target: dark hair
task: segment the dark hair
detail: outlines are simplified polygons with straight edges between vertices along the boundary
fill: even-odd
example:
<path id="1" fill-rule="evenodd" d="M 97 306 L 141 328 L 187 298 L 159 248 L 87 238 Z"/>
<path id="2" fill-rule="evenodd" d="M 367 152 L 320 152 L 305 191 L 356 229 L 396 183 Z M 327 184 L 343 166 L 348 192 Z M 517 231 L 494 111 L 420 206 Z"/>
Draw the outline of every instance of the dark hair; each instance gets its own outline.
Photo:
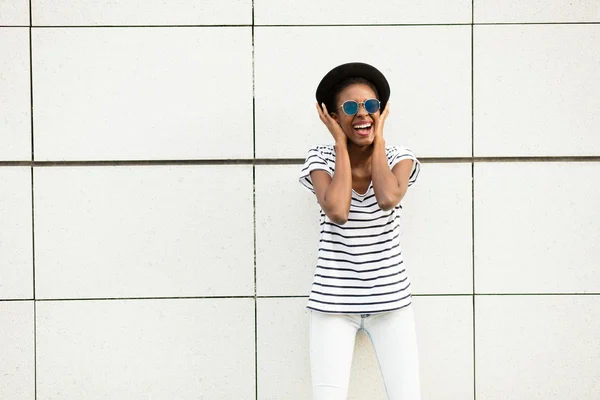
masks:
<path id="1" fill-rule="evenodd" d="M 339 106 L 337 96 L 346 88 L 354 84 L 364 84 L 370 87 L 373 91 L 379 100 L 379 95 L 376 87 L 373 83 L 366 79 L 362 77 L 351 77 L 341 81 L 336 85 L 335 85 L 331 91 L 330 101 L 326 105 L 329 112 L 335 112 L 337 107 Z"/>

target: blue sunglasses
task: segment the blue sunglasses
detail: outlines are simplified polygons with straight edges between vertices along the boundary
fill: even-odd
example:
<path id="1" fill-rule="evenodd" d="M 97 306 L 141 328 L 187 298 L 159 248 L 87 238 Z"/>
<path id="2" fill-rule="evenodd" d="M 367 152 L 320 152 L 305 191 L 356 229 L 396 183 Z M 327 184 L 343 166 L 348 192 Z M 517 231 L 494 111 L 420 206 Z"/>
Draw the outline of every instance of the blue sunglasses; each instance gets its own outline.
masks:
<path id="1" fill-rule="evenodd" d="M 348 100 L 338 107 L 336 109 L 342 108 L 343 111 L 346 115 L 351 116 L 356 115 L 361 104 L 369 114 L 373 114 L 380 110 L 380 100 L 374 99 L 368 99 L 363 102 L 357 102 L 353 100 Z"/>

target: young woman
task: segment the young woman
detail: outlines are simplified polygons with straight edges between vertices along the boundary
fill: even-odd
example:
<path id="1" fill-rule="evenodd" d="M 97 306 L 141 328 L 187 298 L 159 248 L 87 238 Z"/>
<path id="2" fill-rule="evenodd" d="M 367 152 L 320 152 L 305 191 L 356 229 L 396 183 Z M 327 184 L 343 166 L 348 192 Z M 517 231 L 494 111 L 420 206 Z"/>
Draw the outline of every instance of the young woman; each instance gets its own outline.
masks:
<path id="1" fill-rule="evenodd" d="M 314 400 L 346 400 L 355 339 L 358 330 L 365 330 L 373 343 L 389 400 L 420 400 L 419 367 L 409 279 L 406 273 L 400 245 L 400 203 L 410 185 L 416 180 L 421 165 L 411 151 L 401 146 L 386 146 L 383 133 L 384 123 L 389 113 L 390 87 L 384 75 L 374 67 L 362 62 L 339 65 L 324 76 L 317 89 L 317 113 L 333 137 L 334 144 L 317 146 L 309 150 L 299 181 L 314 193 L 320 206 L 320 238 L 316 271 L 308 303 L 310 314 L 310 344 L 311 374 Z"/>

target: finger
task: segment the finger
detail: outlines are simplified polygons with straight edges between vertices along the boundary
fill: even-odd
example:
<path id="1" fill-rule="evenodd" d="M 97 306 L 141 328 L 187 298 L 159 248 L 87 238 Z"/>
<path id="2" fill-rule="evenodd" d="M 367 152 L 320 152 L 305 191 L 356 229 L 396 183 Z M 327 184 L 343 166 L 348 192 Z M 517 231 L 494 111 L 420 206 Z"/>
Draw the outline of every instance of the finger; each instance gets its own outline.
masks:
<path id="1" fill-rule="evenodd" d="M 323 113 L 323 111 L 319 105 L 317 101 L 315 104 L 319 115 L 320 117 Z"/>
<path id="2" fill-rule="evenodd" d="M 326 115 L 321 108 L 317 102 L 316 104 L 317 112 L 318 112 L 320 120 L 324 123 L 326 124 L 327 122 Z"/>
<path id="3" fill-rule="evenodd" d="M 327 106 L 323 102 L 321 106 L 322 106 L 324 117 L 329 123 L 335 122 L 335 121 L 331 115 L 331 113 L 327 110 Z"/>

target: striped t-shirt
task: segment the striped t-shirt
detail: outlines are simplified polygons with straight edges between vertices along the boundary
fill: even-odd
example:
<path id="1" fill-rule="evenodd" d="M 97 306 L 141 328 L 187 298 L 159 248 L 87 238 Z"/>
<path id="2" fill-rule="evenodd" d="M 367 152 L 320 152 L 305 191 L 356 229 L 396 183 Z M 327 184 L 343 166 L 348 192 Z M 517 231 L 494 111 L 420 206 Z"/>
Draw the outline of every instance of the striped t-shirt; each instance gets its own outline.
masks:
<path id="1" fill-rule="evenodd" d="M 307 307 L 312 310 L 330 313 L 371 314 L 399 309 L 411 304 L 410 281 L 406 272 L 400 245 L 400 215 L 402 207 L 399 203 L 393 210 L 383 211 L 378 205 L 371 182 L 366 193 L 360 194 L 353 190 L 349 215 L 346 223 L 342 225 L 333 223 L 321 209 L 320 214 L 320 236 L 317 265 Z M 314 193 L 310 173 L 314 170 L 323 170 L 333 176 L 335 168 L 335 151 L 332 145 L 311 147 L 300 175 L 300 182 Z M 420 170 L 419 162 L 411 151 L 401 146 L 386 147 L 387 160 L 391 170 L 398 162 L 407 159 L 413 160 L 413 167 L 410 175 L 409 186 L 415 182 Z"/>

